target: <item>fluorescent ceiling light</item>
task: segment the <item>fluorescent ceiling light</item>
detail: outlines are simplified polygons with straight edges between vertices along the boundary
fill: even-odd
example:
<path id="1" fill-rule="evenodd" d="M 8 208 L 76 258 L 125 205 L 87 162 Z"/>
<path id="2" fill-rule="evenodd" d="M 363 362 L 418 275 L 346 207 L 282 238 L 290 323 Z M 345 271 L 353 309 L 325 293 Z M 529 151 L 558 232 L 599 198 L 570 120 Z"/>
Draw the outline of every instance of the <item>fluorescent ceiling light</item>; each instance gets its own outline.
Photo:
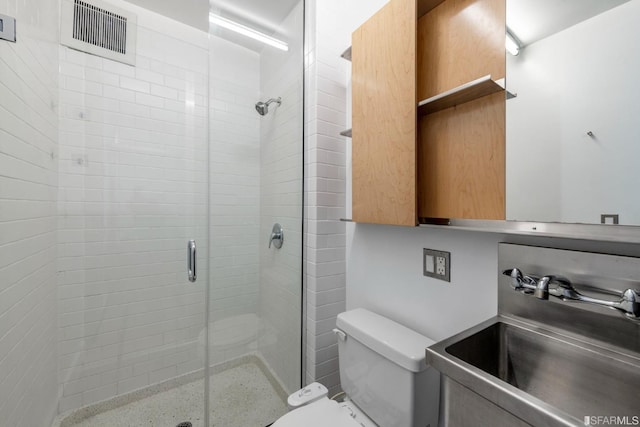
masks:
<path id="1" fill-rule="evenodd" d="M 288 51 L 288 44 L 284 42 L 245 26 L 220 16 L 216 14 L 210 13 L 209 18 L 210 22 L 219 26 L 251 38 L 284 51 Z"/>
<path id="2" fill-rule="evenodd" d="M 511 55 L 516 56 L 519 54 L 520 49 L 520 45 L 514 36 L 508 31 L 507 30 L 506 35 L 505 48 Z"/>

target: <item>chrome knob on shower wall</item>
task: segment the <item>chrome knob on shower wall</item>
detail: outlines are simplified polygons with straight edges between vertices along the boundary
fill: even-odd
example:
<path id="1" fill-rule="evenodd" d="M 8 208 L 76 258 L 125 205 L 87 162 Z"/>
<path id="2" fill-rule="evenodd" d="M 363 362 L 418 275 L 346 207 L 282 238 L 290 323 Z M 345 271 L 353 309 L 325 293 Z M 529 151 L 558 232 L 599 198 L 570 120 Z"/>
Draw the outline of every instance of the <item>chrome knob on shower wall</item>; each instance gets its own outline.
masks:
<path id="1" fill-rule="evenodd" d="M 284 236 L 282 226 L 278 223 L 277 223 L 273 226 L 271 235 L 269 241 L 269 248 L 271 248 L 272 242 L 276 249 L 280 249 L 281 248 L 283 244 Z"/>

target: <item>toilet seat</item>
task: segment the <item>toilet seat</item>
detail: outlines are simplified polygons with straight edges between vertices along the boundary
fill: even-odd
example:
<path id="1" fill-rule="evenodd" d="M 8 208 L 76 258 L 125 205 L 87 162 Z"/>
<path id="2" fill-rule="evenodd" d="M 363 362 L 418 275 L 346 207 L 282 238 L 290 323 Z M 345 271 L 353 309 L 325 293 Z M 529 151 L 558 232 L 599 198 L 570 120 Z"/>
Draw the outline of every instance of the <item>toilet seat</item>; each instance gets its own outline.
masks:
<path id="1" fill-rule="evenodd" d="M 369 419 L 366 425 L 358 421 L 352 416 L 353 411 L 348 405 L 339 403 L 325 397 L 317 401 L 287 413 L 275 422 L 271 427 L 325 427 L 329 426 L 334 427 L 356 427 L 369 426 L 371 422 Z"/>

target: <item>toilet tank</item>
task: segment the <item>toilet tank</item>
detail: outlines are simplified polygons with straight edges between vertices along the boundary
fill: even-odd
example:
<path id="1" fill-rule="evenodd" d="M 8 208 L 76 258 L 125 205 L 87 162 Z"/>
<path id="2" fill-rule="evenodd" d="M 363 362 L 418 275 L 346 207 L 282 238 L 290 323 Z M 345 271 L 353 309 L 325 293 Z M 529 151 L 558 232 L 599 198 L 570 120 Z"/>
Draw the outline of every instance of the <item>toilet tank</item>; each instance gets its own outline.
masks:
<path id="1" fill-rule="evenodd" d="M 438 427 L 439 389 L 440 373 L 427 365 L 425 359 L 425 348 L 432 345 L 434 341 L 389 319 L 364 309 L 356 309 L 339 314 L 336 325 L 346 335 L 338 334 L 340 377 L 342 388 L 350 399 L 378 425 L 386 427 Z"/>

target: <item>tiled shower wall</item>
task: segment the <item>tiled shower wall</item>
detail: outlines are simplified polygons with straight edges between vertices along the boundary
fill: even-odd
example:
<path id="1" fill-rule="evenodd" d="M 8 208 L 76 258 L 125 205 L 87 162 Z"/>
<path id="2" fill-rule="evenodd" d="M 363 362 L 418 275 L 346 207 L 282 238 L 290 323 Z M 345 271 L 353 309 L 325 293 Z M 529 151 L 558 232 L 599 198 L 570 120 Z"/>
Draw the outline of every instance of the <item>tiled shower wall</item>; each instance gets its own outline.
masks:
<path id="1" fill-rule="evenodd" d="M 196 238 L 206 247 L 208 46 L 206 34 L 119 1 L 117 7 L 132 9 L 138 16 L 137 64 L 133 67 L 61 47 L 60 101 L 59 262 L 59 351 L 60 411 L 69 410 L 190 372 L 203 366 L 201 343 L 205 302 L 205 282 L 187 283 L 185 265 L 186 240 Z M 200 262 L 200 277 L 206 277 L 206 263 Z"/>
<path id="2" fill-rule="evenodd" d="M 279 31 L 287 36 L 289 47 L 288 53 L 265 46 L 261 53 L 261 100 L 282 97 L 282 105 L 271 104 L 268 114 L 260 118 L 261 149 L 260 210 L 261 215 L 259 237 L 260 247 L 260 317 L 265 321 L 265 330 L 259 341 L 259 350 L 270 367 L 282 382 L 289 393 L 300 388 L 301 349 L 302 271 L 302 164 L 303 146 L 302 105 L 303 97 L 302 52 L 303 6 L 301 1 L 280 25 Z M 282 249 L 268 248 L 268 242 L 274 223 L 281 223 L 285 236 Z"/>
<path id="3" fill-rule="evenodd" d="M 381 7 L 385 4 L 386 0 L 361 0 L 345 2 L 338 0 L 306 0 L 306 35 L 305 58 L 306 76 L 305 127 L 305 190 L 307 198 L 305 204 L 305 246 L 306 250 L 305 275 L 307 290 L 306 372 L 305 377 L 306 382 L 321 381 L 333 392 L 339 390 L 338 356 L 336 339 L 333 333 L 337 314 L 345 310 L 345 224 L 340 222 L 350 210 L 345 205 L 345 195 L 348 172 L 349 141 L 338 134 L 351 125 L 347 118 L 347 87 L 351 65 L 339 56 L 351 43 L 351 33 Z"/>
<path id="4" fill-rule="evenodd" d="M 33 0 L 26 8 L 21 0 L 0 0 L 0 13 L 17 18 L 17 43 L 0 41 L 0 402 L 0 425 L 43 426 L 50 424 L 57 410 L 56 341 L 56 197 L 58 140 L 58 97 L 57 4 L 48 0 Z"/>

